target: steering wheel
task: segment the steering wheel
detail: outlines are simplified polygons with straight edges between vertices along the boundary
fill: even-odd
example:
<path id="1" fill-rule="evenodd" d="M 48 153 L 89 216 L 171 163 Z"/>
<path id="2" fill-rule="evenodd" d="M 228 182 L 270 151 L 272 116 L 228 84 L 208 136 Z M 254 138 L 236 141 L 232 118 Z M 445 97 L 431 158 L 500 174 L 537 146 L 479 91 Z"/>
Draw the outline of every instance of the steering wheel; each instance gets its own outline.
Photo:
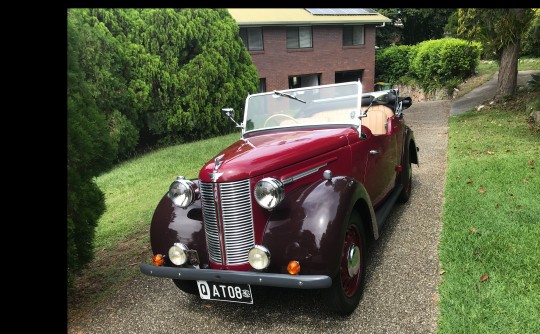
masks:
<path id="1" fill-rule="evenodd" d="M 293 117 L 286 114 L 281 114 L 280 112 L 279 114 L 275 114 L 268 117 L 265 121 L 263 127 L 266 127 L 269 121 L 273 119 L 273 118 L 280 117 L 286 118 L 292 120 L 297 124 L 298 124 L 298 121 L 294 118 Z"/>

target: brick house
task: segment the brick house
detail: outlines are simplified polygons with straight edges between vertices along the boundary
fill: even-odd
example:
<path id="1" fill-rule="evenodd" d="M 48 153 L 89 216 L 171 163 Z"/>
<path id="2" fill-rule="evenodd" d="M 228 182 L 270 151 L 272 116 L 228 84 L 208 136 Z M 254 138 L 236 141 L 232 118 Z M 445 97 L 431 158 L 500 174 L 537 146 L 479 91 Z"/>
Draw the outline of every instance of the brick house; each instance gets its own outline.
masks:
<path id="1" fill-rule="evenodd" d="M 237 22 L 240 28 L 240 34 L 251 56 L 259 74 L 261 92 L 275 90 L 360 80 L 366 88 L 365 91 L 372 91 L 374 86 L 375 60 L 375 34 L 376 27 L 392 21 L 386 17 L 370 9 L 354 8 L 345 9 L 333 8 L 229 8 L 228 11 Z"/>

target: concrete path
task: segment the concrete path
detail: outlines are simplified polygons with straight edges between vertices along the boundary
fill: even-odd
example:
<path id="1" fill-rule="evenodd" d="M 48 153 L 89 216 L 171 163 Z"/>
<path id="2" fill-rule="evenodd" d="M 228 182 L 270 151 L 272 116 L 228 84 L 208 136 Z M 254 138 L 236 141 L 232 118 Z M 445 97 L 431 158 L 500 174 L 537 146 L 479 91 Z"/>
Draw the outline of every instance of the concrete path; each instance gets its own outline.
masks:
<path id="1" fill-rule="evenodd" d="M 451 105 L 450 114 L 454 115 L 462 113 L 472 109 L 476 109 L 481 104 L 487 103 L 494 98 L 497 89 L 498 71 L 491 80 L 473 90 L 459 99 L 454 101 Z M 518 71 L 517 85 L 524 87 L 531 78 L 533 73 L 540 73 L 540 71 L 534 70 L 530 70 L 526 71 Z"/>

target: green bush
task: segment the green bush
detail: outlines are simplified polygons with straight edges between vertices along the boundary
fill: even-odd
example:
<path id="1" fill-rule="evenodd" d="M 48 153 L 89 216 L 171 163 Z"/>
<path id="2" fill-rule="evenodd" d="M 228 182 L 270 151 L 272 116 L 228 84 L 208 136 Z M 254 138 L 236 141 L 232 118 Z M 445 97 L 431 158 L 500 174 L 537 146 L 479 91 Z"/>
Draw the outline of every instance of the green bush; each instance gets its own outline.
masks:
<path id="1" fill-rule="evenodd" d="M 123 159 L 129 157 L 134 150 L 138 143 L 139 132 L 126 116 L 115 109 L 109 116 L 108 119 L 111 141 L 119 159 Z"/>
<path id="2" fill-rule="evenodd" d="M 474 74 L 479 61 L 481 48 L 479 43 L 469 43 L 463 40 L 452 38 L 425 41 L 413 46 L 393 46 L 378 50 L 376 54 L 375 73 L 376 81 L 406 84 L 416 84 L 426 91 L 430 91 L 441 88 L 451 90 L 464 80 Z"/>
<path id="3" fill-rule="evenodd" d="M 528 89 L 532 91 L 540 91 L 540 74 L 532 74 L 531 76 L 531 80 L 528 81 L 527 84 Z"/>
<path id="4" fill-rule="evenodd" d="M 409 59 L 409 55 L 414 47 L 406 45 L 399 46 L 391 46 L 383 49 L 377 50 L 375 57 L 375 75 L 376 81 L 388 82 L 393 83 L 402 81 L 401 79 L 409 73 L 409 68 L 410 64 Z"/>
<path id="5" fill-rule="evenodd" d="M 70 9 L 72 21 L 76 18 L 84 45 L 79 54 L 81 67 L 91 85 L 98 109 L 105 114 L 111 126 L 112 139 L 118 149 L 118 160 L 131 156 L 136 148 L 153 147 L 157 144 L 185 142 L 225 134 L 236 130 L 233 123 L 223 121 L 220 111 L 223 107 L 235 108 L 238 121 L 243 115 L 243 106 L 247 94 L 258 92 L 258 74 L 249 54 L 238 33 L 238 25 L 226 9 L 192 8 L 103 8 L 81 9 Z"/>
<path id="6" fill-rule="evenodd" d="M 452 89 L 457 83 L 474 74 L 474 70 L 478 64 L 481 51 L 480 43 L 469 43 L 463 40 L 452 38 L 445 38 L 445 39 L 425 41 L 417 45 L 417 53 L 411 61 L 410 69 L 411 74 L 418 82 L 422 89 L 429 91 L 440 88 Z"/>
<path id="7" fill-rule="evenodd" d="M 97 107 L 93 93 L 96 88 L 86 80 L 85 74 L 80 65 L 80 56 L 82 45 L 80 26 L 68 18 L 67 30 L 68 34 L 67 45 L 68 64 L 67 71 L 67 274 L 68 286 L 72 283 L 73 276 L 83 268 L 93 257 L 93 250 L 94 230 L 98 220 L 105 209 L 103 194 L 96 185 L 94 181 L 95 177 L 110 167 L 114 156 L 114 151 L 111 144 L 106 121 L 104 114 Z"/>

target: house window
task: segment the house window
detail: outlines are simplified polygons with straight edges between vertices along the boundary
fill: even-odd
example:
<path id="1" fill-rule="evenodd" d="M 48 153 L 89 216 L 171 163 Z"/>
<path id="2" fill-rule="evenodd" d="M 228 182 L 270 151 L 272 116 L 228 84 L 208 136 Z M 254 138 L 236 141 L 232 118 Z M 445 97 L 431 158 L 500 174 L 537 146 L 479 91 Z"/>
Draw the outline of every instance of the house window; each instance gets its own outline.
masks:
<path id="1" fill-rule="evenodd" d="M 347 71 L 335 72 L 335 83 L 340 83 L 344 82 L 357 81 L 359 80 L 362 81 L 362 78 L 363 70 L 350 70 L 352 71 Z"/>
<path id="2" fill-rule="evenodd" d="M 259 81 L 259 93 L 266 92 L 266 78 L 260 78 Z"/>
<path id="3" fill-rule="evenodd" d="M 262 27 L 252 27 L 250 28 L 240 28 L 240 35 L 244 43 L 249 51 L 257 51 L 264 50 L 263 46 L 263 42 Z"/>
<path id="4" fill-rule="evenodd" d="M 312 26 L 303 26 L 301 27 L 287 27 L 287 49 L 304 48 L 312 48 Z"/>
<path id="5" fill-rule="evenodd" d="M 314 86 L 319 85 L 320 81 L 320 74 L 309 74 L 307 75 L 293 76 L 289 76 L 289 89 L 296 88 Z"/>
<path id="6" fill-rule="evenodd" d="M 353 25 L 349 26 L 343 26 L 343 46 L 347 46 L 362 45 L 364 44 L 364 26 L 362 25 Z"/>

